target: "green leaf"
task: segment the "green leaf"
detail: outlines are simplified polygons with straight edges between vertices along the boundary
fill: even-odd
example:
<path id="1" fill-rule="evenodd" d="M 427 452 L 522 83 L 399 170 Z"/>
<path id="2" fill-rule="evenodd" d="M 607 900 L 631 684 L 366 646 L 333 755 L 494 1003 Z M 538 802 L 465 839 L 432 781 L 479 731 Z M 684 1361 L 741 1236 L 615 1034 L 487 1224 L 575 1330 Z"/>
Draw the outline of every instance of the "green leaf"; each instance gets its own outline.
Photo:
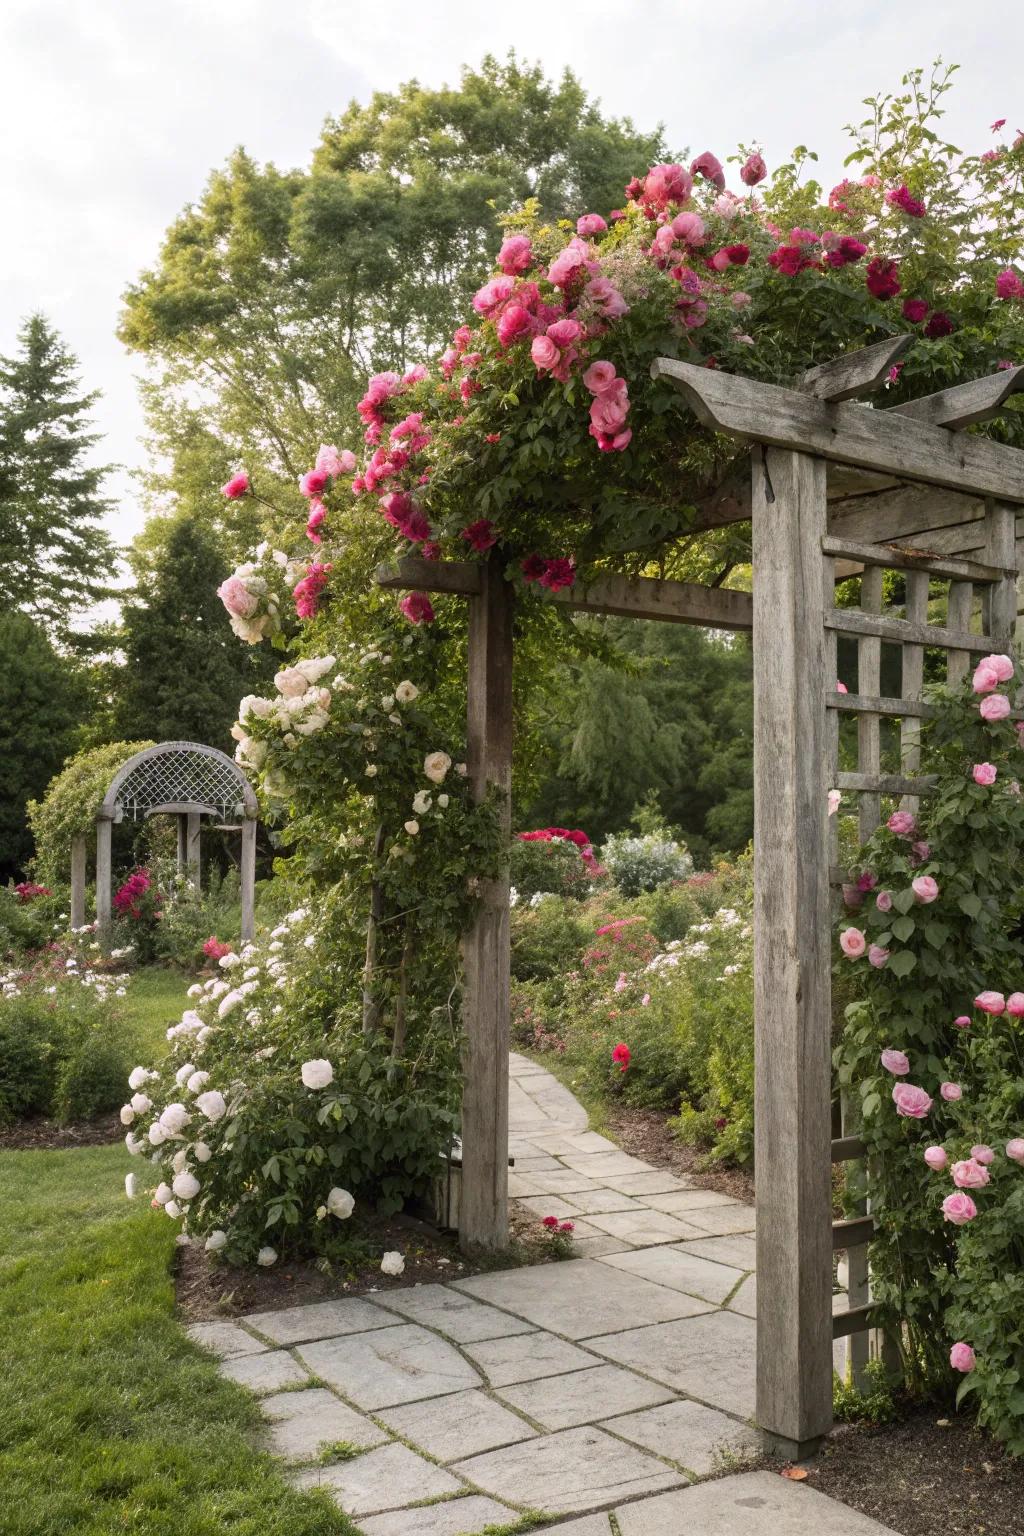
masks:
<path id="1" fill-rule="evenodd" d="M 906 942 L 915 933 L 916 923 L 911 916 L 901 916 L 892 922 L 892 932 L 895 937 L 902 942 Z"/>
<path id="2" fill-rule="evenodd" d="M 890 972 L 898 977 L 908 976 L 917 964 L 917 957 L 910 950 L 902 950 L 890 957 L 887 968 Z"/>
<path id="3" fill-rule="evenodd" d="M 904 914 L 908 913 L 915 904 L 916 899 L 912 887 L 909 886 L 903 890 L 896 893 L 893 897 L 893 905 L 898 912 Z"/>
<path id="4" fill-rule="evenodd" d="M 976 894 L 970 893 L 959 898 L 958 904 L 962 912 L 969 917 L 977 919 L 983 906 L 980 899 Z"/>

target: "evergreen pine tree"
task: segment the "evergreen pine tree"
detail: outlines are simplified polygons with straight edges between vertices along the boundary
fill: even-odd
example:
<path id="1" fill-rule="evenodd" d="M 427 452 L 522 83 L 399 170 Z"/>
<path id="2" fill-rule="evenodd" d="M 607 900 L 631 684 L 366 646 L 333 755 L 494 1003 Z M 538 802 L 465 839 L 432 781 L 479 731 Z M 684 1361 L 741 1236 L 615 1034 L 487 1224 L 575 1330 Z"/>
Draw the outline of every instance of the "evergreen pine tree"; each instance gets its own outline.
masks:
<path id="1" fill-rule="evenodd" d="M 110 505 L 99 490 L 108 469 L 89 463 L 89 451 L 99 438 L 88 431 L 89 414 L 99 396 L 81 393 L 76 360 L 42 314 L 32 314 L 18 331 L 19 352 L 13 357 L 0 357 L 0 601 L 5 609 L 16 608 L 31 614 L 60 638 L 68 636 L 70 615 L 109 593 L 107 583 L 115 559 L 101 520 Z"/>
<path id="2" fill-rule="evenodd" d="M 193 740 L 231 751 L 230 731 L 241 695 L 260 688 L 275 663 L 241 644 L 231 631 L 226 613 L 215 591 L 229 572 L 216 539 L 197 517 L 183 516 L 168 522 L 158 543 L 153 541 L 154 523 L 148 525 L 145 552 L 136 552 L 137 588 L 123 606 L 123 629 L 120 644 L 126 663 L 118 678 L 115 708 L 116 733 L 126 739 Z"/>

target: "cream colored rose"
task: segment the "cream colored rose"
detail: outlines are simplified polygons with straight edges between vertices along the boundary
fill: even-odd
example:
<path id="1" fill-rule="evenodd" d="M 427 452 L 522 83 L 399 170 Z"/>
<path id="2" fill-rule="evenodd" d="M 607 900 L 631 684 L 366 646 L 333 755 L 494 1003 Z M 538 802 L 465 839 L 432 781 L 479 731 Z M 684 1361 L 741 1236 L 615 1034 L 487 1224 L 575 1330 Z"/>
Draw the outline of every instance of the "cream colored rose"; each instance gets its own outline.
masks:
<path id="1" fill-rule="evenodd" d="M 441 784 L 444 780 L 452 765 L 452 759 L 442 751 L 436 751 L 427 755 L 424 761 L 424 773 L 434 784 Z"/>

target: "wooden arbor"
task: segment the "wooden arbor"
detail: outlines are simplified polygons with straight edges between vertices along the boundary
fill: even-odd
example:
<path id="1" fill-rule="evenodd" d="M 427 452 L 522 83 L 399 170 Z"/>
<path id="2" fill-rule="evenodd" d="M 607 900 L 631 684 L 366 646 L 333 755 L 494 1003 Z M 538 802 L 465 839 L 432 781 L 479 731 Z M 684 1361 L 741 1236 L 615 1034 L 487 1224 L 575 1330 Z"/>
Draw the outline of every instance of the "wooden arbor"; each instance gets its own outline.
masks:
<path id="1" fill-rule="evenodd" d="M 253 938 L 256 835 L 259 805 L 251 785 L 237 764 L 217 749 L 193 742 L 166 742 L 137 752 L 115 773 L 96 817 L 96 918 L 101 938 L 109 932 L 111 917 L 111 837 L 113 824 L 128 818 L 135 821 L 159 814 L 171 814 L 177 818 L 177 867 L 199 890 L 202 816 L 219 817 L 221 824 L 241 817 L 241 940 Z M 84 837 L 77 837 L 72 844 L 72 881 L 71 924 L 74 929 L 85 923 L 86 846 Z"/>
<path id="2" fill-rule="evenodd" d="M 1024 454 L 961 429 L 996 415 L 1009 395 L 1024 385 L 1024 369 L 1008 370 L 886 412 L 848 401 L 880 387 L 908 338 L 895 338 L 810 371 L 792 388 L 772 386 L 663 358 L 651 370 L 678 387 L 703 423 L 749 447 L 749 460 L 698 513 L 697 528 L 752 521 L 753 595 L 681 583 L 607 575 L 557 595 L 570 609 L 753 632 L 755 696 L 755 1054 L 757 1206 L 757 1419 L 789 1454 L 805 1454 L 831 1426 L 833 1337 L 851 1337 L 855 1366 L 866 1358 L 871 1320 L 866 1255 L 873 1225 L 867 1213 L 832 1226 L 830 1164 L 864 1155 L 854 1122 L 836 1123 L 831 1080 L 831 886 L 842 880 L 827 803 L 831 787 L 858 794 L 863 837 L 879 823 L 883 795 L 912 806 L 931 786 L 917 775 L 924 649 L 945 650 L 950 680 L 963 679 L 973 653 L 1008 650 L 1016 621 L 1017 517 L 1024 512 Z M 465 937 L 466 1043 L 463 1131 L 462 1241 L 500 1249 L 507 1241 L 507 1058 L 509 1035 L 508 877 L 486 884 L 473 930 Z M 483 565 L 406 560 L 377 574 L 382 586 L 461 594 L 469 600 L 468 743 L 472 785 L 479 798 L 495 785 L 509 797 L 512 726 L 512 591 L 494 558 Z M 858 651 L 857 692 L 837 693 L 836 645 L 839 634 L 853 637 Z M 832 1318 L 832 1259 L 837 1249 L 848 1253 L 850 1310 Z M 898 698 L 880 695 L 881 645 L 899 646 L 902 681 Z M 839 772 L 839 712 L 857 720 L 858 769 Z M 902 614 L 882 613 L 884 570 L 906 573 L 906 604 Z M 899 771 L 882 773 L 882 722 L 899 731 Z M 834 581 L 859 575 L 860 607 L 835 608 Z M 929 602 L 945 590 L 945 623 L 929 623 Z"/>

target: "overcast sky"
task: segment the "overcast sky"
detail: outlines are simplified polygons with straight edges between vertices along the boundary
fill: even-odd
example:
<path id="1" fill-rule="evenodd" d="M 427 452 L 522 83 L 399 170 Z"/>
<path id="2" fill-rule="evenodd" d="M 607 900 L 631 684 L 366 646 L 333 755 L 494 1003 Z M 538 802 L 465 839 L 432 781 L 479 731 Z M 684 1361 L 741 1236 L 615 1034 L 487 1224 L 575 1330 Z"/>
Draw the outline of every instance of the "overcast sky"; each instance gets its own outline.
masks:
<path id="1" fill-rule="evenodd" d="M 555 76 L 569 65 L 609 114 L 632 116 L 640 128 L 664 121 L 670 143 L 727 155 L 741 141 L 762 143 L 770 166 L 801 142 L 819 150 L 826 186 L 842 175 L 843 124 L 862 115 L 861 100 L 881 89 L 895 89 L 903 71 L 940 55 L 963 66 L 947 119 L 949 136 L 963 147 L 986 148 L 993 119 L 1008 117 L 1008 128 L 1024 127 L 1021 63 L 1024 21 L 1016 0 L 851 0 L 838 5 L 822 0 L 601 0 L 491 4 L 478 0 L 165 0 L 0 0 L 0 201 L 5 223 L 0 258 L 0 352 L 10 351 L 19 319 L 35 307 L 47 312 L 81 360 L 85 384 L 104 392 L 97 416 L 106 460 L 139 466 L 141 420 L 133 384 L 137 365 L 114 338 L 121 292 L 156 253 L 165 227 L 237 144 L 283 168 L 306 165 L 325 116 L 413 76 L 429 87 L 457 83 L 460 66 L 513 47 Z M 119 503 L 110 523 L 119 542 L 128 542 L 142 522 L 129 476 L 122 473 L 112 486 Z"/>

